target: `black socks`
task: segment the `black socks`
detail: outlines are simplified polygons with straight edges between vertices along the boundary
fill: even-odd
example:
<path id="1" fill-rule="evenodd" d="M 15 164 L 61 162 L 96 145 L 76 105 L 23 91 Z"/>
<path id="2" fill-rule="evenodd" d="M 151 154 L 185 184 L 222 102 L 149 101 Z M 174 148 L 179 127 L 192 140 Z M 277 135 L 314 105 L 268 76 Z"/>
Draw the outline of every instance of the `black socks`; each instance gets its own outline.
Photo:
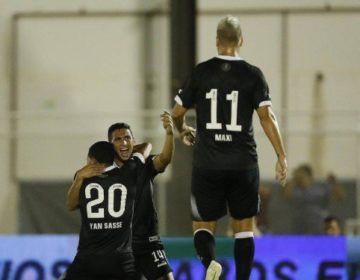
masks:
<path id="1" fill-rule="evenodd" d="M 194 245 L 198 255 L 201 261 L 207 269 L 211 261 L 215 259 L 215 240 L 213 235 L 209 231 L 202 229 L 195 231 L 194 236 Z"/>
<path id="2" fill-rule="evenodd" d="M 251 270 L 253 262 L 255 248 L 254 243 L 253 232 L 243 232 L 235 234 L 234 255 L 235 262 L 236 268 L 236 280 L 248 280 L 250 277 Z"/>

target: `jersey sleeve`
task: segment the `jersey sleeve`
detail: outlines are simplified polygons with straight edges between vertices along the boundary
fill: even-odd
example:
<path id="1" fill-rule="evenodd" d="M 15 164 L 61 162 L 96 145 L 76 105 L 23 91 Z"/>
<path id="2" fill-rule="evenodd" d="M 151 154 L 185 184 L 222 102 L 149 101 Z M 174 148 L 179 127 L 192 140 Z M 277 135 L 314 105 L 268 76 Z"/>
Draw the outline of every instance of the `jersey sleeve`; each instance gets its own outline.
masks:
<path id="1" fill-rule="evenodd" d="M 133 158 L 137 161 L 138 167 L 138 181 L 142 181 L 144 182 L 150 180 L 151 180 L 159 173 L 155 168 L 153 162 L 154 155 L 150 155 L 148 158 L 143 160 L 138 157 L 133 156 L 135 157 Z"/>
<path id="2" fill-rule="evenodd" d="M 145 157 L 143 156 L 144 155 L 138 152 L 137 152 L 133 154 L 133 157 L 138 159 L 138 160 L 144 164 L 145 164 Z"/>
<path id="3" fill-rule="evenodd" d="M 145 177 L 151 179 L 155 177 L 155 176 L 159 174 L 159 172 L 155 169 L 154 165 L 153 160 L 155 157 L 155 155 L 152 155 L 148 157 L 145 162 Z"/>
<path id="4" fill-rule="evenodd" d="M 192 74 L 190 78 L 188 79 L 175 97 L 175 102 L 183 107 L 188 109 L 194 106 L 196 93 L 197 87 L 197 78 L 196 69 L 195 69 Z"/>
<path id="5" fill-rule="evenodd" d="M 256 109 L 263 106 L 270 106 L 272 105 L 270 96 L 269 91 L 268 85 L 264 76 L 261 70 L 257 68 L 256 75 L 256 80 L 255 89 L 253 97 L 253 107 Z"/>

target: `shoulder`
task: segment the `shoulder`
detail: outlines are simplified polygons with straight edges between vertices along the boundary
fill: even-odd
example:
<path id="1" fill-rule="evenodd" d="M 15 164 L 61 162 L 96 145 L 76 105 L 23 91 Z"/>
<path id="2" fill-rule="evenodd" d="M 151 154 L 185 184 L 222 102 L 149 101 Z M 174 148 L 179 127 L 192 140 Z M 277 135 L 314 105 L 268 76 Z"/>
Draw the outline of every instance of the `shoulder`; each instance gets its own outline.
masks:
<path id="1" fill-rule="evenodd" d="M 244 62 L 250 73 L 257 77 L 262 78 L 264 77 L 262 70 L 257 66 L 254 65 L 246 61 L 244 61 Z"/>
<path id="2" fill-rule="evenodd" d="M 129 160 L 133 161 L 138 164 L 145 164 L 146 159 L 145 158 L 143 154 L 139 153 L 134 153 L 131 159 Z"/>
<path id="3" fill-rule="evenodd" d="M 145 158 L 142 154 L 136 153 L 134 153 L 132 159 L 131 158 L 128 162 L 130 163 L 130 161 L 134 163 L 138 169 L 139 168 L 140 170 L 149 169 L 154 169 L 153 160 L 157 155 L 152 154 L 150 155 L 145 159 Z"/>
<path id="4" fill-rule="evenodd" d="M 220 60 L 215 57 L 214 57 L 212 58 L 211 58 L 207 60 L 203 61 L 198 64 L 197 64 L 196 68 L 200 70 L 202 70 L 206 69 L 211 66 L 217 65 L 222 62 L 220 61 L 222 60 Z"/>
<path id="5" fill-rule="evenodd" d="M 215 58 L 211 58 L 196 65 L 193 71 L 194 74 L 200 74 L 207 71 L 213 67 L 213 66 L 217 64 L 217 59 Z"/>

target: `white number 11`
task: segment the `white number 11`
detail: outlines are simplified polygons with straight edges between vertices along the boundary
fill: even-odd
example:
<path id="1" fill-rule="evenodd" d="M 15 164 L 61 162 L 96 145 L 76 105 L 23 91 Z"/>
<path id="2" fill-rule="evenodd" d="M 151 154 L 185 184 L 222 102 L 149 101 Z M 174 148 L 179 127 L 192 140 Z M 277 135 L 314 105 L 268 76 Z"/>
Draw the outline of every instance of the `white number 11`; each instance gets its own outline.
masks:
<path id="1" fill-rule="evenodd" d="M 231 101 L 231 120 L 230 124 L 226 124 L 226 129 L 230 131 L 235 131 L 239 132 L 242 131 L 242 126 L 237 124 L 237 116 L 238 100 L 238 96 L 239 92 L 237 91 L 232 91 L 231 93 L 226 95 L 226 99 L 230 101 Z M 210 123 L 206 123 L 206 128 L 209 129 L 220 129 L 222 128 L 222 124 L 217 122 L 217 93 L 218 95 L 217 89 L 211 89 L 210 92 L 206 93 L 206 99 L 210 99 L 211 101 L 211 121 Z"/>

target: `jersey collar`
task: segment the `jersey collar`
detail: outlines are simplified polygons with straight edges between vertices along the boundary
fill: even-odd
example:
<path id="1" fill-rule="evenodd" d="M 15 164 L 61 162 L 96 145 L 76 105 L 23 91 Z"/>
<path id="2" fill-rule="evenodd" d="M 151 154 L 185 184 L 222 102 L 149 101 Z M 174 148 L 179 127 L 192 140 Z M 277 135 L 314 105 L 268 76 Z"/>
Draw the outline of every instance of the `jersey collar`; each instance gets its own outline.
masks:
<path id="1" fill-rule="evenodd" d="M 216 58 L 223 59 L 223 60 L 238 61 L 243 60 L 243 58 L 236 56 L 235 56 L 220 55 L 216 56 Z"/>
<path id="2" fill-rule="evenodd" d="M 145 163 L 145 159 L 143 155 L 141 153 L 135 152 L 137 153 L 133 153 L 130 159 L 133 159 L 135 157 L 139 158 L 142 163 Z M 107 167 L 111 169 L 108 170 L 112 170 L 114 168 L 122 168 L 118 165 L 116 165 L 118 164 L 114 161 L 112 166 Z"/>
<path id="3" fill-rule="evenodd" d="M 115 162 L 114 163 L 114 164 L 110 166 L 109 166 L 106 168 L 105 169 L 103 173 L 110 171 L 116 168 L 117 168 L 117 166 Z"/>

